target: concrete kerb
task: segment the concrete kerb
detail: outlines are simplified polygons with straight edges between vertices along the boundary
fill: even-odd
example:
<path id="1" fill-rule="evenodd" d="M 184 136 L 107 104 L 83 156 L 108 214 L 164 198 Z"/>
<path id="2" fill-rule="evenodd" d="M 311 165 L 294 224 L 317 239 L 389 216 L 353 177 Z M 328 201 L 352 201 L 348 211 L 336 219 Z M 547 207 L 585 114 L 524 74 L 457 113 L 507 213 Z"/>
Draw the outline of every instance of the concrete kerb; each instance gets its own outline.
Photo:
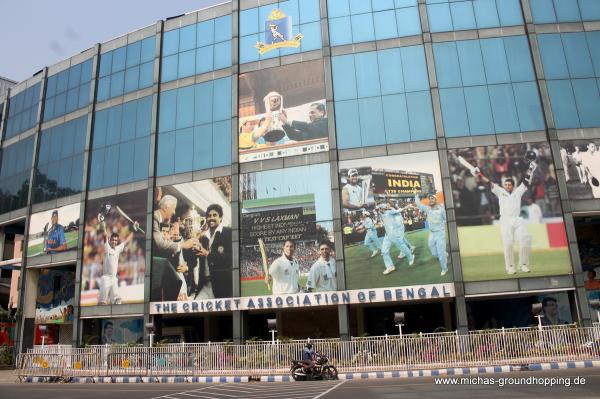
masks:
<path id="1" fill-rule="evenodd" d="M 591 368 L 600 368 L 600 360 L 538 363 L 519 365 L 488 366 L 461 368 L 430 369 L 424 370 L 366 372 L 339 373 L 339 380 L 389 379 L 444 376 L 458 376 L 488 374 L 524 371 L 534 371 Z M 138 377 L 76 377 L 60 380 L 60 382 L 75 383 L 186 383 L 203 384 L 226 383 L 244 383 L 254 379 L 263 382 L 288 382 L 293 381 L 289 375 L 269 375 L 256 378 L 234 376 L 160 376 Z M 41 383 L 58 382 L 56 378 L 36 377 L 28 377 L 23 380 L 24 383 Z"/>

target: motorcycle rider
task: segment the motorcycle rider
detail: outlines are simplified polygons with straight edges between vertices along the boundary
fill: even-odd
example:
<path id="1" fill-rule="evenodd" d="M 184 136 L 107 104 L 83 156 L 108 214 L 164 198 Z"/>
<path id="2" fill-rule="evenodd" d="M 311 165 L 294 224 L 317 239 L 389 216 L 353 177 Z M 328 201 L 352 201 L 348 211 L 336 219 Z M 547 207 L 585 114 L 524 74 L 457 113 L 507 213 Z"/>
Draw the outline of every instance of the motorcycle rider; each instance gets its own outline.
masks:
<path id="1" fill-rule="evenodd" d="M 302 357 L 303 367 L 303 371 L 307 374 L 311 373 L 314 365 L 314 361 L 313 360 L 315 356 L 315 352 L 313 348 L 313 345 L 309 342 L 307 342 L 303 350 Z"/>

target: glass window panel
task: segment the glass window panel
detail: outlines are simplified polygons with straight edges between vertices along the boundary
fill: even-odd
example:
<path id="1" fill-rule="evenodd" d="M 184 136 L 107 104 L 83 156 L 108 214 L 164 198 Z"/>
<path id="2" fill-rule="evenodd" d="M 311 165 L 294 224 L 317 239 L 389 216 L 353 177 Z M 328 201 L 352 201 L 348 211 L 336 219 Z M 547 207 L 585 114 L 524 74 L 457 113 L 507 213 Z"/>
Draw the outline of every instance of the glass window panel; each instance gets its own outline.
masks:
<path id="1" fill-rule="evenodd" d="M 193 162 L 193 128 L 185 128 L 177 131 L 175 137 L 175 160 L 174 173 L 181 173 L 191 171 Z"/>
<path id="2" fill-rule="evenodd" d="M 122 106 L 116 106 L 108 109 L 108 119 L 106 139 L 106 145 L 111 145 L 119 142 L 121 134 Z"/>
<path id="3" fill-rule="evenodd" d="M 255 33 L 259 31 L 258 8 L 253 8 L 241 11 L 240 10 L 240 14 L 239 33 L 241 37 L 246 35 Z M 199 24 L 199 30 L 201 25 Z"/>
<path id="4" fill-rule="evenodd" d="M 182 88 L 178 89 L 177 98 L 177 108 L 176 129 L 179 129 L 192 126 L 194 122 L 194 87 L 192 86 Z"/>
<path id="5" fill-rule="evenodd" d="M 410 141 L 410 133 L 409 120 L 407 110 L 406 99 L 404 94 L 386 95 L 382 97 L 382 105 L 385 129 L 386 143 L 397 143 Z"/>
<path id="6" fill-rule="evenodd" d="M 56 75 L 54 75 L 49 77 L 47 81 L 46 94 L 46 99 L 47 99 L 55 95 L 56 91 L 57 79 Z"/>
<path id="7" fill-rule="evenodd" d="M 155 57 L 155 37 L 153 36 L 145 39 L 141 41 L 141 47 L 140 62 L 143 63 L 153 60 Z"/>
<path id="8" fill-rule="evenodd" d="M 215 80 L 214 83 L 213 102 L 214 106 L 213 111 L 213 121 L 228 119 L 231 117 L 231 80 L 228 76 L 228 78 L 224 78 Z"/>
<path id="9" fill-rule="evenodd" d="M 434 43 L 433 46 L 437 78 L 439 87 L 442 88 L 462 86 L 460 67 L 456 46 L 456 42 L 447 42 L 443 43 Z"/>
<path id="10" fill-rule="evenodd" d="M 50 98 L 45 101 L 44 116 L 43 121 L 47 121 L 53 118 L 54 116 L 54 104 L 55 98 Z M 8 127 L 7 125 L 7 129 L 8 131 Z"/>
<path id="11" fill-rule="evenodd" d="M 134 141 L 129 141 L 127 142 L 123 142 L 113 148 L 118 149 L 119 153 L 118 166 L 118 184 L 126 183 L 132 181 L 132 176 L 134 156 Z"/>
<path id="12" fill-rule="evenodd" d="M 60 157 L 63 158 L 68 157 L 73 155 L 74 151 L 75 131 L 76 125 L 75 121 L 71 121 L 73 122 L 68 122 L 62 125 L 63 134 L 61 147 L 60 150 Z"/>
<path id="13" fill-rule="evenodd" d="M 469 1 L 463 1 L 461 2 L 451 3 L 450 8 L 453 26 L 455 30 L 459 30 L 474 29 L 477 27 L 473 8 L 473 3 Z"/>
<path id="14" fill-rule="evenodd" d="M 376 97 L 372 98 L 364 98 L 358 100 L 360 119 L 361 140 L 363 146 L 369 146 L 385 144 L 385 127 L 383 121 L 383 111 L 380 97 Z"/>
<path id="15" fill-rule="evenodd" d="M 442 32 L 454 30 L 453 29 L 452 21 L 449 4 L 445 4 L 428 4 L 427 7 L 428 16 L 431 32 Z"/>
<path id="16" fill-rule="evenodd" d="M 487 80 L 488 84 L 502 83 L 511 81 L 510 80 L 508 65 L 502 39 L 499 38 L 495 39 L 488 39 L 480 41 Z"/>
<path id="17" fill-rule="evenodd" d="M 375 30 L 375 36 L 376 40 L 380 40 L 392 38 L 398 36 L 396 25 L 396 19 L 394 10 L 388 10 L 390 11 L 385 11 L 373 13 L 374 24 Z"/>
<path id="18" fill-rule="evenodd" d="M 210 124 L 203 125 L 194 127 L 194 153 L 193 166 L 194 170 L 206 169 L 212 167 L 212 125 Z"/>
<path id="19" fill-rule="evenodd" d="M 328 10 L 328 14 L 329 18 L 334 18 L 344 16 L 348 16 L 350 13 L 349 0 L 328 0 L 327 3 Z"/>
<path id="20" fill-rule="evenodd" d="M 81 76 L 81 64 L 77 64 L 69 69 L 68 88 L 71 89 L 76 87 L 80 84 Z"/>
<path id="21" fill-rule="evenodd" d="M 335 101 L 336 127 L 336 136 L 339 149 L 361 147 L 361 138 L 359 114 L 358 103 L 356 100 L 351 100 L 347 101 Z"/>
<path id="22" fill-rule="evenodd" d="M 379 78 L 381 83 L 381 91 L 383 95 L 387 94 L 400 93 L 404 92 L 404 80 L 402 72 L 402 64 L 400 54 L 400 50 L 396 48 L 397 49 L 391 49 L 378 51 L 377 53 L 379 69 Z"/>
<path id="23" fill-rule="evenodd" d="M 175 132 L 169 132 L 160 134 L 158 140 L 157 175 L 163 176 L 173 174 L 174 170 L 175 142 Z"/>
<path id="24" fill-rule="evenodd" d="M 61 148 L 63 144 L 63 138 L 62 140 L 63 133 L 63 129 L 55 129 L 52 134 L 52 138 L 50 144 L 50 151 L 49 158 L 50 162 L 59 160 L 61 155 Z M 19 147 L 14 147 L 17 148 Z"/>
<path id="25" fill-rule="evenodd" d="M 178 55 L 177 54 L 166 57 L 164 57 L 162 61 L 162 72 L 161 81 L 164 82 L 172 81 L 177 79 L 178 66 Z"/>
<path id="26" fill-rule="evenodd" d="M 87 117 L 83 117 L 78 120 L 77 125 L 75 130 L 74 141 L 74 153 L 79 153 L 84 151 L 87 132 Z"/>
<path id="27" fill-rule="evenodd" d="M 289 0 L 287 1 L 283 1 L 279 2 L 279 9 L 288 16 L 292 17 L 293 24 L 298 25 L 300 18 L 300 14 L 298 6 L 298 0 Z M 311 1 L 313 0 L 305 0 L 305 2 Z"/>
<path id="28" fill-rule="evenodd" d="M 580 127 L 576 103 L 570 80 L 552 80 L 547 82 L 547 85 L 551 103 L 554 121 L 557 128 L 573 128 Z"/>
<path id="29" fill-rule="evenodd" d="M 464 94 L 469 126 L 469 128 L 471 135 L 494 134 L 494 126 L 492 114 L 487 87 L 485 86 L 476 86 L 474 87 L 464 87 Z"/>
<path id="30" fill-rule="evenodd" d="M 511 81 L 514 82 L 535 80 L 533 67 L 530 56 L 529 57 L 530 52 L 527 38 L 524 36 L 512 36 L 503 38 L 510 73 Z"/>
<path id="31" fill-rule="evenodd" d="M 196 48 L 196 24 L 193 24 L 180 28 L 179 39 L 179 52 L 187 51 Z"/>
<path id="32" fill-rule="evenodd" d="M 54 112 L 54 116 L 64 115 L 66 107 L 66 93 L 61 93 L 55 97 Z M 25 130 L 26 126 L 25 127 L 24 125 L 22 130 Z"/>
<path id="33" fill-rule="evenodd" d="M 577 0 L 554 0 L 554 6 L 558 21 L 559 22 L 572 22 L 581 20 Z"/>
<path id="34" fill-rule="evenodd" d="M 556 17 L 554 13 L 554 9 L 552 0 L 530 0 L 530 6 L 532 11 L 533 19 L 536 24 L 542 24 L 556 22 Z"/>
<path id="35" fill-rule="evenodd" d="M 435 130 L 432 110 L 431 99 L 429 91 L 420 91 L 418 92 L 406 93 L 407 107 L 409 116 L 409 120 L 411 135 L 411 141 L 431 139 L 435 138 Z"/>
<path id="36" fill-rule="evenodd" d="M 460 66 L 462 82 L 464 86 L 482 85 L 486 84 L 486 79 L 479 40 L 468 40 L 466 41 L 460 41 L 456 42 L 457 49 Z"/>
<path id="37" fill-rule="evenodd" d="M 212 161 L 213 167 L 223 166 L 231 163 L 231 123 L 228 119 L 224 121 L 220 121 L 213 124 L 212 139 Z"/>
<path id="38" fill-rule="evenodd" d="M 300 26 L 301 31 L 305 36 L 301 43 L 300 51 L 309 51 L 319 49 L 322 47 L 320 22 L 314 22 L 306 24 Z M 281 49 L 283 56 L 285 51 L 289 51 L 289 54 L 298 52 L 298 49 L 288 48 L 290 49 Z"/>
<path id="39" fill-rule="evenodd" d="M 144 179 L 148 177 L 149 163 L 149 137 L 138 139 L 134 142 L 134 151 L 133 180 L 140 180 Z"/>
<path id="40" fill-rule="evenodd" d="M 596 0 L 579 0 L 579 4 L 582 17 L 584 21 L 596 20 L 600 19 L 600 3 Z"/>
<path id="41" fill-rule="evenodd" d="M 331 19 L 329 21 L 329 29 L 331 45 L 340 45 L 352 43 L 352 32 L 350 20 L 350 16 L 346 17 L 343 17 Z"/>
<path id="42" fill-rule="evenodd" d="M 545 34 L 537 36 L 537 37 L 541 55 L 545 78 L 548 79 L 554 79 L 569 78 L 569 73 L 563 48 L 561 39 L 559 34 Z"/>
<path id="43" fill-rule="evenodd" d="M 159 123 L 159 132 L 171 131 L 175 129 L 176 113 L 177 108 L 176 106 L 177 90 L 169 90 L 161 93 L 160 100 Z"/>
<path id="44" fill-rule="evenodd" d="M 255 61 L 259 59 L 258 51 L 254 47 L 255 43 L 259 40 L 258 34 L 254 34 L 246 36 L 240 38 L 240 49 L 239 47 L 240 55 L 240 63 L 245 63 Z"/>
<path id="45" fill-rule="evenodd" d="M 373 11 L 377 11 L 394 9 L 394 0 L 372 0 L 372 5 Z"/>
<path id="46" fill-rule="evenodd" d="M 71 175 L 69 184 L 69 188 L 74 191 L 79 192 L 81 191 L 83 175 L 83 156 L 84 155 L 80 154 L 73 157 Z"/>
<path id="47" fill-rule="evenodd" d="M 513 83 L 513 88 L 519 119 L 519 123 L 522 131 L 542 130 L 545 128 L 544 123 L 541 106 L 539 99 L 536 82 L 524 82 L 522 83 Z"/>
<path id="48" fill-rule="evenodd" d="M 102 111 L 96 112 L 93 134 L 93 148 L 97 148 L 105 146 L 106 140 L 106 135 L 108 124 L 108 113 L 106 109 Z"/>
<path id="49" fill-rule="evenodd" d="M 110 74 L 111 73 L 112 63 L 112 52 L 107 52 L 109 53 L 102 54 L 100 60 L 100 64 L 99 73 L 100 77 L 106 76 Z"/>
<path id="50" fill-rule="evenodd" d="M 371 12 L 372 10 L 370 1 L 358 0 L 350 0 L 349 2 L 350 8 L 350 12 L 351 14 L 355 14 Z"/>
<path id="51" fill-rule="evenodd" d="M 398 30 L 398 36 L 402 37 L 407 36 L 416 35 L 421 33 L 421 29 L 419 12 L 417 7 L 410 7 L 396 10 L 396 15 Z"/>
<path id="52" fill-rule="evenodd" d="M 300 8 L 300 22 L 301 24 L 309 22 L 319 21 L 320 17 L 319 0 L 306 0 L 299 2 Z"/>
<path id="53" fill-rule="evenodd" d="M 406 92 L 424 90 L 429 90 L 429 84 L 423 46 L 420 45 L 401 48 L 401 54 L 405 84 L 405 88 Z"/>
<path id="54" fill-rule="evenodd" d="M 112 71 L 110 71 L 114 74 L 116 72 L 121 71 L 125 68 L 126 54 L 126 47 L 122 47 L 113 51 L 112 64 Z"/>
<path id="55" fill-rule="evenodd" d="M 501 84 L 499 85 L 492 85 L 488 87 L 490 95 L 490 99 L 495 123 L 496 133 L 503 133 L 516 132 L 520 130 L 518 121 L 518 117 L 511 84 Z"/>
<path id="56" fill-rule="evenodd" d="M 124 103 L 122 107 L 122 116 L 121 135 L 120 140 L 121 142 L 130 140 L 134 138 L 135 136 L 136 121 L 137 101 L 129 101 L 131 102 Z"/>
<path id="57" fill-rule="evenodd" d="M 573 79 L 572 84 L 580 121 L 583 128 L 594 127 L 600 126 L 600 98 L 596 79 Z"/>
<path id="58" fill-rule="evenodd" d="M 76 108 L 81 108 L 88 105 L 90 101 L 89 99 L 90 95 L 90 83 L 86 83 L 80 86 L 79 85 L 78 102 L 78 107 Z"/>
<path id="59" fill-rule="evenodd" d="M 473 5 L 475 13 L 477 23 L 477 27 L 481 29 L 484 28 L 496 27 L 500 25 L 496 7 L 496 3 L 495 0 L 474 0 Z"/>
<path id="60" fill-rule="evenodd" d="M 180 53 L 179 52 L 178 69 L 178 78 L 181 78 L 194 75 L 195 71 L 195 50 L 192 50 Z"/>
<path id="61" fill-rule="evenodd" d="M 124 84 L 124 71 L 122 71 L 111 75 L 110 92 L 110 96 L 111 98 L 122 95 L 123 94 Z"/>
<path id="62" fill-rule="evenodd" d="M 88 82 L 91 80 L 92 68 L 92 61 L 91 59 L 82 63 L 81 82 L 82 83 Z"/>
<path id="63" fill-rule="evenodd" d="M 139 80 L 139 87 L 140 89 L 152 86 L 154 77 L 154 63 L 155 62 L 151 61 L 140 65 Z"/>
<path id="64" fill-rule="evenodd" d="M 232 22 L 231 15 L 227 15 L 214 19 L 214 42 L 216 43 L 232 39 Z"/>
<path id="65" fill-rule="evenodd" d="M 573 33 L 563 34 L 562 37 L 563 47 L 565 52 L 567 64 L 570 72 L 570 77 L 575 78 L 585 78 L 594 76 L 594 72 L 586 40 L 585 33 L 581 32 L 582 33 Z"/>
<path id="66" fill-rule="evenodd" d="M 104 166 L 104 155 L 105 151 L 103 147 L 102 149 L 94 150 L 91 156 L 91 165 L 90 176 L 89 189 L 96 189 L 102 185 L 103 172 Z"/>
<path id="67" fill-rule="evenodd" d="M 501 26 L 511 26 L 523 24 L 521 5 L 519 0 L 504 0 L 498 1 L 496 0 L 496 4 L 499 16 Z"/>
<path id="68" fill-rule="evenodd" d="M 139 65 L 134 67 L 130 68 L 125 71 L 125 75 L 124 92 L 127 93 L 134 91 L 138 89 L 139 79 Z"/>
<path id="69" fill-rule="evenodd" d="M 375 39 L 374 31 L 373 20 L 372 14 L 368 13 L 367 14 L 351 15 L 351 21 L 353 38 L 353 42 L 356 43 L 368 41 L 371 41 Z"/>
<path id="70" fill-rule="evenodd" d="M 68 71 L 63 71 L 57 74 L 57 85 L 56 92 L 58 93 L 62 93 L 66 91 L 67 90 L 68 76 Z M 25 97 L 24 96 L 27 92 L 27 90 L 19 100 L 24 101 Z M 23 106 L 22 104 L 21 107 Z"/>
<path id="71" fill-rule="evenodd" d="M 216 70 L 225 68 L 231 66 L 231 56 L 232 54 L 231 41 L 224 41 L 226 42 L 219 43 L 214 46 L 214 69 Z"/>
<path id="72" fill-rule="evenodd" d="M 126 68 L 133 67 L 131 66 L 139 65 L 140 61 L 141 49 L 141 40 L 136 42 L 132 43 L 127 46 L 126 55 Z"/>
<path id="73" fill-rule="evenodd" d="M 44 164 L 49 161 L 50 147 L 50 139 L 53 130 L 49 129 L 42 132 L 40 140 L 40 147 L 38 157 L 38 164 Z"/>
<path id="74" fill-rule="evenodd" d="M 59 188 L 67 188 L 70 183 L 72 166 L 73 167 L 71 158 L 67 158 L 60 161 L 60 173 L 58 183 Z"/>
<path id="75" fill-rule="evenodd" d="M 179 41 L 179 29 L 175 29 L 164 33 L 163 36 L 163 57 L 174 54 L 178 53 Z"/>
<path id="76" fill-rule="evenodd" d="M 108 76 L 99 79 L 97 91 L 97 100 L 98 102 L 107 100 L 109 98 L 110 90 L 110 76 Z"/>
<path id="77" fill-rule="evenodd" d="M 588 45 L 588 49 L 589 49 L 594 69 L 594 75 L 598 77 L 600 74 L 600 31 L 595 31 L 593 32 L 588 32 L 586 33 Z"/>
<path id="78" fill-rule="evenodd" d="M 380 87 L 379 80 L 373 78 L 378 69 L 377 56 L 377 52 L 367 52 L 363 53 L 354 54 L 356 72 L 357 90 L 358 98 L 380 95 L 381 91 Z"/>
<path id="79" fill-rule="evenodd" d="M 194 86 L 195 94 L 195 118 L 194 120 L 196 125 L 203 124 L 211 123 L 213 111 L 212 112 L 213 104 L 212 100 L 213 96 L 213 87 L 212 82 L 205 82 L 207 83 L 198 84 Z"/>
<path id="80" fill-rule="evenodd" d="M 448 137 L 468 136 L 470 132 L 464 95 L 462 88 L 451 88 L 449 89 L 440 89 L 440 100 L 442 111 L 443 122 L 445 134 Z"/>
<path id="81" fill-rule="evenodd" d="M 137 101 L 136 120 L 136 131 L 135 136 L 139 138 L 140 137 L 144 137 L 150 135 L 151 128 L 152 122 L 152 118 L 153 96 L 147 96 Z"/>

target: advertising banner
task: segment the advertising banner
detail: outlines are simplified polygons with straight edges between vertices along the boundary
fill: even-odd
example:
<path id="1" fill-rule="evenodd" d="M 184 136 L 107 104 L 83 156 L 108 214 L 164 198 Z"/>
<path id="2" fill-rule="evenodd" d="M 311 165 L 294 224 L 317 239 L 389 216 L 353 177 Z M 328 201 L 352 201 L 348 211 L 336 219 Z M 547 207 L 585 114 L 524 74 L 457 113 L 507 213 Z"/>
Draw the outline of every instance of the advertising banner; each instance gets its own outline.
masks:
<path id="1" fill-rule="evenodd" d="M 101 345 L 142 343 L 143 339 L 143 318 L 113 318 L 109 319 L 101 319 L 101 337 L 100 341 Z"/>
<path id="2" fill-rule="evenodd" d="M 75 287 L 75 271 L 45 268 L 40 270 L 38 281 L 38 287 L 36 305 L 35 324 L 53 324 L 72 323 L 74 312 L 73 302 Z"/>
<path id="3" fill-rule="evenodd" d="M 145 243 L 147 194 L 146 190 L 132 192 L 88 201 L 85 214 L 85 229 L 81 281 L 81 306 L 112 305 L 131 303 L 144 303 Z"/>
<path id="4" fill-rule="evenodd" d="M 560 157 L 563 165 L 569 198 L 572 199 L 583 199 L 600 198 L 600 138 L 597 139 L 560 141 Z"/>
<path id="5" fill-rule="evenodd" d="M 29 235 L 27 247 L 27 256 L 30 257 L 45 254 L 53 254 L 76 249 L 78 242 L 80 208 L 80 204 L 77 203 L 46 211 L 37 213 L 31 215 L 29 229 Z"/>
<path id="6" fill-rule="evenodd" d="M 340 179 L 346 282 L 348 289 L 371 288 L 452 282 L 451 266 L 448 258 L 446 216 L 442 191 L 441 178 L 437 152 L 420 153 L 340 162 Z"/>
<path id="7" fill-rule="evenodd" d="M 293 293 L 304 291 L 335 291 L 337 287 L 337 273 L 335 261 L 335 250 L 333 245 L 330 172 L 328 164 L 315 165 L 244 174 L 240 176 L 241 206 L 241 233 L 240 262 L 241 296 L 248 296 Z"/>
<path id="8" fill-rule="evenodd" d="M 228 176 L 170 186 L 158 187 L 155 192 L 155 209 L 153 215 L 153 253 L 151 301 L 163 301 L 205 299 L 231 297 L 233 290 L 232 277 L 231 177 Z"/>
<path id="9" fill-rule="evenodd" d="M 548 143 L 534 143 L 469 148 L 449 150 L 449 162 L 459 238 L 460 252 L 464 280 L 472 281 L 547 276 L 572 273 L 557 183 Z"/>
<path id="10" fill-rule="evenodd" d="M 239 161 L 244 162 L 319 152 L 328 150 L 328 128 L 323 67 L 322 59 L 240 74 L 239 79 Z"/>

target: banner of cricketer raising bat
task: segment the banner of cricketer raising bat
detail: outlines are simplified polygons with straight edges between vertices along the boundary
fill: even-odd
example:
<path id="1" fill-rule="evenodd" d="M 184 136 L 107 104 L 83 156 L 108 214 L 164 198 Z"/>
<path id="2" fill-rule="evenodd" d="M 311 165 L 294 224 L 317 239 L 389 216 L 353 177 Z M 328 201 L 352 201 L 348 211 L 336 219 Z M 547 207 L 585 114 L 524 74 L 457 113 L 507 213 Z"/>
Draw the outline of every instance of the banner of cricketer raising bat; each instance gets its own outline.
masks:
<path id="1" fill-rule="evenodd" d="M 463 276 L 466 281 L 473 281 L 518 278 L 566 274 L 572 273 L 557 183 L 549 145 L 543 143 L 517 144 L 457 149 L 449 150 L 449 162 L 459 240 Z"/>
<path id="2" fill-rule="evenodd" d="M 331 197 L 329 166 L 324 164 L 244 174 L 240 178 L 241 199 L 240 264 L 241 296 L 292 294 L 304 291 L 337 291 L 337 276 L 333 243 Z"/>
<path id="3" fill-rule="evenodd" d="M 448 257 L 446 215 L 442 191 L 441 176 L 437 152 L 419 153 L 340 162 L 340 180 L 346 281 L 348 289 L 356 289 L 407 286 L 422 284 L 444 283 L 452 281 L 451 265 Z"/>
<path id="4" fill-rule="evenodd" d="M 132 192 L 88 201 L 85 214 L 85 228 L 81 282 L 81 306 L 114 305 L 130 303 L 142 303 L 144 299 L 145 246 L 147 190 Z"/>

